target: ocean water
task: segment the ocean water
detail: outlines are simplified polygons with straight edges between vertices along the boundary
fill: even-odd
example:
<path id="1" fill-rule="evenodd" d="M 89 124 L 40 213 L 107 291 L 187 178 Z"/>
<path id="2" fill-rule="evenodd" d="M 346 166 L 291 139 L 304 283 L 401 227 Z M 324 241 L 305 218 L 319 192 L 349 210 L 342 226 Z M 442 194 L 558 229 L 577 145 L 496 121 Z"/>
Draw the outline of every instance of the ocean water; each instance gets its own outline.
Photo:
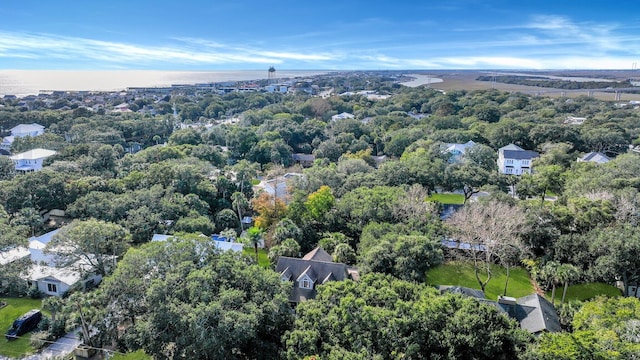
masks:
<path id="1" fill-rule="evenodd" d="M 266 79 L 268 75 L 268 70 L 230 71 L 162 71 L 140 70 L 88 71 L 57 70 L 0 70 L 0 96 L 9 95 L 25 96 L 31 94 L 37 94 L 41 91 L 61 90 L 66 91 L 116 91 L 123 90 L 129 87 L 160 87 L 178 84 L 187 84 Z M 303 77 L 324 74 L 329 71 L 319 71 L 277 70 L 275 78 L 286 78 Z"/>

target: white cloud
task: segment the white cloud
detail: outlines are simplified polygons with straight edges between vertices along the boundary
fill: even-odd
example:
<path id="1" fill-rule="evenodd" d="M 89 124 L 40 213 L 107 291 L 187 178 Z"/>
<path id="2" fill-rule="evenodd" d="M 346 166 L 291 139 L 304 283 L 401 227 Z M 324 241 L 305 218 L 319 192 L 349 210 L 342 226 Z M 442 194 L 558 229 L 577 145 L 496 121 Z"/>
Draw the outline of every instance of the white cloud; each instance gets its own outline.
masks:
<path id="1" fill-rule="evenodd" d="M 145 46 L 118 42 L 95 40 L 76 37 L 67 37 L 48 34 L 35 34 L 0 32 L 0 57 L 55 59 L 60 59 L 84 61 L 100 61 L 106 63 L 122 63 L 129 64 L 133 67 L 142 64 L 172 63 L 185 64 L 280 64 L 287 60 L 293 60 L 306 62 L 331 60 L 334 56 L 327 54 L 299 53 L 283 51 L 266 51 L 259 49 L 232 47 L 209 40 L 188 38 L 180 39 L 178 45 L 168 46 Z"/>

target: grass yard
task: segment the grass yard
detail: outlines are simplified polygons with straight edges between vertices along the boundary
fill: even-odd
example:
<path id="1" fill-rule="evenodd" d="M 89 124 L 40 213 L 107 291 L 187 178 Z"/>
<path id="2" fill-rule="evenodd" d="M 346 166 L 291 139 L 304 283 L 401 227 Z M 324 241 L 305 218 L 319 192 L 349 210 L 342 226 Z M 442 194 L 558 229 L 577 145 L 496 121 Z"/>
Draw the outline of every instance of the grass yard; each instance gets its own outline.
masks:
<path id="1" fill-rule="evenodd" d="M 570 285 L 567 290 L 566 301 L 573 301 L 577 300 L 582 301 L 588 300 L 598 296 L 615 297 L 623 295 L 620 290 L 614 286 L 603 283 L 587 283 L 585 284 Z M 562 296 L 563 287 L 559 286 L 556 290 L 556 304 L 561 300 Z M 551 292 L 547 290 L 547 298 L 550 298 Z"/>
<path id="2" fill-rule="evenodd" d="M 270 266 L 270 264 L 268 256 L 268 251 L 265 249 L 258 249 L 258 264 L 261 266 L 266 268 Z M 255 249 L 251 246 L 247 246 L 245 245 L 243 249 L 243 255 L 247 255 L 251 257 L 253 259 L 255 259 Z"/>
<path id="3" fill-rule="evenodd" d="M 429 201 L 434 201 L 438 202 L 442 204 L 451 205 L 464 205 L 464 194 L 444 193 L 434 193 L 426 199 Z"/>
<path id="4" fill-rule="evenodd" d="M 22 357 L 24 355 L 34 352 L 34 348 L 30 344 L 30 333 L 25 334 L 19 339 L 8 341 L 4 336 L 6 332 L 11 326 L 14 320 L 32 309 L 41 309 L 41 300 L 28 298 L 0 298 L 0 302 L 6 302 L 7 306 L 0 309 L 0 329 L 2 337 L 0 340 L 0 355 L 16 358 Z M 44 312 L 43 314 L 49 315 Z"/>
<path id="5" fill-rule="evenodd" d="M 110 359 L 115 360 L 150 360 L 153 358 L 152 357 L 148 355 L 141 350 L 138 350 L 138 351 L 125 354 L 116 354 Z"/>
<path id="6" fill-rule="evenodd" d="M 431 285 L 457 285 L 477 289 L 481 289 L 475 277 L 474 272 L 473 265 L 469 263 L 456 261 L 452 261 L 429 270 L 427 273 L 427 283 Z M 523 267 L 516 267 L 511 269 L 507 292 L 507 296 L 516 297 L 520 297 L 532 294 L 536 291 L 532 286 L 528 272 Z M 502 295 L 506 278 L 506 271 L 502 266 L 494 265 L 492 268 L 492 277 L 486 288 L 485 298 L 492 300 L 496 300 L 498 295 Z"/>

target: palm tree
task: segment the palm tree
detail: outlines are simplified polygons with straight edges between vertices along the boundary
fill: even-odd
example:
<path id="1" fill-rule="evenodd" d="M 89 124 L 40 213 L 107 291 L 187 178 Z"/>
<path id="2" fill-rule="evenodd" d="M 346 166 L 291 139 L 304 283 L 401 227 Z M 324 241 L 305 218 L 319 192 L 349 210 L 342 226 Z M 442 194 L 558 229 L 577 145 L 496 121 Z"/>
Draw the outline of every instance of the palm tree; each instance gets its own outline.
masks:
<path id="1" fill-rule="evenodd" d="M 262 239 L 262 232 L 260 228 L 253 226 L 255 227 L 250 227 L 247 231 L 247 237 L 249 241 L 254 247 L 255 251 L 256 263 L 259 263 L 258 256 L 258 246 L 260 242 Z"/>
<path id="2" fill-rule="evenodd" d="M 239 227 L 242 232 L 242 226 L 243 210 L 249 206 L 249 204 L 246 198 L 242 192 L 235 192 L 231 195 L 232 205 L 234 209 L 235 209 L 238 216 L 239 222 Z"/>
<path id="3" fill-rule="evenodd" d="M 578 268 L 570 264 L 563 264 L 559 267 L 558 271 L 560 279 L 564 282 L 564 287 L 562 296 L 561 303 L 564 304 L 569 283 L 576 280 L 580 274 L 580 272 Z"/>
<path id="4" fill-rule="evenodd" d="M 552 301 L 552 304 L 554 304 L 555 298 L 556 285 L 560 282 L 559 269 L 561 265 L 555 261 L 549 261 L 543 266 L 542 272 L 543 278 L 547 280 L 551 284 L 552 288 L 552 293 L 551 297 Z"/>

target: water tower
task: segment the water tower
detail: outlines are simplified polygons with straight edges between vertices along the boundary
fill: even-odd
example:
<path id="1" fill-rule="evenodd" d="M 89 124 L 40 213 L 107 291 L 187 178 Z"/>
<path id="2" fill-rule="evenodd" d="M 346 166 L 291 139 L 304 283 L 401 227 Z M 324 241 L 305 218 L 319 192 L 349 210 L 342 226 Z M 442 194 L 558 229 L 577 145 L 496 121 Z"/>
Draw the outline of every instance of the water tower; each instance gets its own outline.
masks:
<path id="1" fill-rule="evenodd" d="M 272 65 L 268 70 L 268 82 L 270 83 L 274 82 L 273 81 L 276 77 L 276 70 Z"/>

